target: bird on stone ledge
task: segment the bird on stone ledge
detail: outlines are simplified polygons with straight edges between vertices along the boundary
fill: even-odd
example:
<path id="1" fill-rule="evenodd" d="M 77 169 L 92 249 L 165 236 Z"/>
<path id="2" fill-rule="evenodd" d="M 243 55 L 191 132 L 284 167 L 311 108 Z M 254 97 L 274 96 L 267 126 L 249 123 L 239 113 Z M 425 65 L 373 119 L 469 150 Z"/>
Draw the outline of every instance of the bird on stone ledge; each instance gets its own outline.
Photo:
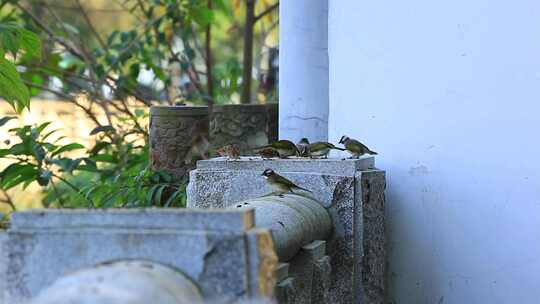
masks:
<path id="1" fill-rule="evenodd" d="M 223 157 L 227 157 L 229 159 L 240 159 L 240 152 L 238 146 L 234 144 L 228 144 L 230 145 L 226 145 L 216 150 L 216 151 L 219 155 Z"/>
<path id="2" fill-rule="evenodd" d="M 299 190 L 306 191 L 311 193 L 311 191 L 302 187 L 298 186 L 291 181 L 284 177 L 276 173 L 271 169 L 267 168 L 262 174 L 266 179 L 267 183 L 274 189 L 275 189 L 277 194 L 281 195 L 285 193 L 295 193 L 294 190 Z"/>
<path id="3" fill-rule="evenodd" d="M 298 151 L 299 149 L 299 156 L 304 157 L 308 157 L 310 154 L 310 144 L 308 139 L 307 138 L 303 138 L 296 144 Z"/>
<path id="4" fill-rule="evenodd" d="M 270 148 L 274 150 L 278 153 L 280 158 L 287 158 L 291 156 L 297 156 L 301 153 L 298 150 L 297 146 L 292 142 L 288 140 L 279 140 L 271 144 L 256 148 L 255 147 L 255 151 L 257 154 L 259 150 Z"/>
<path id="5" fill-rule="evenodd" d="M 358 159 L 361 156 L 365 154 L 373 155 L 377 155 L 378 153 L 371 150 L 365 145 L 358 141 L 359 140 L 352 139 L 344 135 L 340 140 L 339 143 L 344 145 L 346 150 L 353 155 L 349 158 L 354 158 Z"/>
<path id="6" fill-rule="evenodd" d="M 317 158 L 321 157 L 324 158 L 328 158 L 328 154 L 332 149 L 344 151 L 345 149 L 337 147 L 334 145 L 330 143 L 326 142 L 317 142 L 310 144 L 309 148 L 310 152 L 310 157 L 313 157 Z"/>

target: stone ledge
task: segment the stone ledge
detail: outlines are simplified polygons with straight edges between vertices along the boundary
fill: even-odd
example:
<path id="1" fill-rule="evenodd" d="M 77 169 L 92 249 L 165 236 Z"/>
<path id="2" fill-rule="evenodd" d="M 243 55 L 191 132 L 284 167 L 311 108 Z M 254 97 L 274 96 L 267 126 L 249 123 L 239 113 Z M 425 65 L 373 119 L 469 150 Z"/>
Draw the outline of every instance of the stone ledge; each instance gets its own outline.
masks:
<path id="1" fill-rule="evenodd" d="M 319 159 L 299 158 L 277 159 L 263 159 L 257 156 L 244 156 L 237 160 L 230 160 L 225 157 L 214 158 L 207 160 L 201 160 L 197 162 L 197 170 L 202 171 L 240 171 L 244 170 L 253 171 L 263 171 L 267 168 L 271 168 L 277 172 L 282 171 L 286 172 L 311 173 L 315 172 L 321 174 L 347 176 L 353 176 L 356 172 L 375 168 L 375 158 L 371 156 L 358 159 L 347 159 L 337 158 Z"/>
<path id="2" fill-rule="evenodd" d="M 156 229 L 163 230 L 170 229 L 193 230 L 222 231 L 246 231 L 254 227 L 254 210 L 231 210 L 217 209 L 209 211 L 192 209 L 188 210 L 182 209 L 112 209 L 108 210 L 68 209 L 49 209 L 45 210 L 31 210 L 14 213 L 11 224 L 11 230 L 36 229 L 50 229 L 59 228 L 63 229 L 80 228 L 132 229 L 149 230 Z"/>

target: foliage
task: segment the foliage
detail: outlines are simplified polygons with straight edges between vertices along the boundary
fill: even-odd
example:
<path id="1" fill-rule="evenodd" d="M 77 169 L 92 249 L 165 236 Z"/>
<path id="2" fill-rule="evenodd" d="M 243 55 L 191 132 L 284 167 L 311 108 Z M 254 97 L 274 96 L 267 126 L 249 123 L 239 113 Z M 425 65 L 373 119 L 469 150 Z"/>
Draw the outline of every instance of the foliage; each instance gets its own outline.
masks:
<path id="1" fill-rule="evenodd" d="M 12 22 L 2 22 L 0 25 L 0 97 L 3 97 L 17 112 L 21 112 L 25 108 L 29 108 L 30 96 L 28 89 L 23 83 L 18 73 L 14 63 L 22 51 L 25 60 L 40 59 L 41 55 L 41 44 L 37 35 L 32 32 L 25 29 L 16 23 Z M 6 55 L 10 55 L 13 61 L 7 60 Z"/>
<path id="2" fill-rule="evenodd" d="M 65 140 L 52 140 L 60 131 L 48 129 L 49 123 L 22 126 L 8 131 L 19 139 L 0 151 L 0 158 L 9 160 L 9 165 L 0 171 L 0 203 L 6 203 L 15 208 L 7 190 L 32 184 L 42 186 L 46 194 L 44 204 L 48 207 L 100 207 L 185 206 L 185 185 L 176 184 L 165 172 L 154 172 L 148 168 L 148 130 L 146 126 L 147 107 L 157 104 L 174 104 L 180 102 L 203 103 L 227 103 L 240 93 L 241 86 L 249 82 L 242 81 L 242 70 L 247 69 L 240 57 L 244 30 L 242 13 L 243 1 L 207 0 L 154 0 L 150 1 L 130 0 L 114 1 L 134 22 L 129 27 L 105 32 L 99 30 L 87 4 L 83 6 L 80 1 L 73 1 L 76 10 L 62 11 L 50 1 L 31 2 L 15 0 L 0 0 L 0 96 L 4 98 L 19 112 L 29 107 L 30 97 L 47 92 L 71 103 L 83 111 L 96 126 L 89 135 L 95 139 L 95 144 L 88 149 L 77 143 L 64 143 Z M 250 39 L 261 49 L 268 34 L 277 24 L 276 18 L 267 19 L 277 6 L 276 1 L 259 0 L 252 26 L 259 25 Z M 0 118 L 0 128 L 12 118 Z M 60 81 L 61 85 L 53 85 L 53 80 Z M 263 60 L 254 60 L 262 64 Z"/>

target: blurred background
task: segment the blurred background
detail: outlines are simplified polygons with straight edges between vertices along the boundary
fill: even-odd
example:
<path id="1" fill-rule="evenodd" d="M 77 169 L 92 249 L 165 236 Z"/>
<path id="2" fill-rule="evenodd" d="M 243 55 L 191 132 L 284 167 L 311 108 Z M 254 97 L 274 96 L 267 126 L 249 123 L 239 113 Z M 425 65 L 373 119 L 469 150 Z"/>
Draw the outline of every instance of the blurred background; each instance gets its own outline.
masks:
<path id="1" fill-rule="evenodd" d="M 0 212 L 42 206 L 85 205 L 90 197 L 104 206 L 115 206 L 126 199 L 127 192 L 141 192 L 128 199 L 137 205 L 148 188 L 167 181 L 167 177 L 156 177 L 147 170 L 148 109 L 150 105 L 165 104 L 207 105 L 276 103 L 278 75 L 278 0 L 62 0 L 18 1 L 0 1 L 0 32 L 6 58 L 15 64 L 31 99 L 29 106 L 18 109 L 13 103 L 0 102 L 0 117 L 9 117 L 0 128 L 0 177 Z M 14 36 L 9 35 L 13 26 L 21 28 L 19 37 L 34 33 L 40 40 L 32 45 L 32 36 L 22 40 L 19 51 L 10 48 Z M 17 150 L 17 145 L 28 148 L 26 152 Z M 17 162 L 11 174 L 7 168 Z"/>

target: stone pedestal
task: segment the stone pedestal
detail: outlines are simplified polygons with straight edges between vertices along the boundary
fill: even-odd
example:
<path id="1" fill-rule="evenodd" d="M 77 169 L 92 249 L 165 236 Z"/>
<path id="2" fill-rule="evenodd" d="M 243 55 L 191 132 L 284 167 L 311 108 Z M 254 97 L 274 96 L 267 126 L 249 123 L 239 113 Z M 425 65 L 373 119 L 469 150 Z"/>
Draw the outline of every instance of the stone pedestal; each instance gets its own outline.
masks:
<path id="1" fill-rule="evenodd" d="M 190 152 L 193 148 L 198 149 L 199 145 L 204 148 L 208 149 L 208 108 L 204 106 L 153 106 L 150 110 L 150 159 L 151 167 L 156 170 L 163 170 L 171 174 L 175 180 L 180 181 L 187 177 L 189 170 L 194 168 L 197 156 Z"/>
<path id="2" fill-rule="evenodd" d="M 226 160 L 222 158 L 203 161 L 199 161 L 196 170 L 191 171 L 188 189 L 188 208 L 220 208 L 232 206 L 240 201 L 261 196 L 272 192 L 261 175 L 265 168 L 270 168 L 291 180 L 298 185 L 313 191 L 311 195 L 327 209 L 331 216 L 333 230 L 331 235 L 326 241 L 326 249 L 331 269 L 328 280 L 316 284 L 323 285 L 328 284 L 329 292 L 325 296 L 313 295 L 313 298 L 324 298 L 326 303 L 343 303 L 384 304 L 384 280 L 386 251 L 385 246 L 384 211 L 385 172 L 374 168 L 374 158 L 370 157 L 357 160 L 325 159 L 316 160 L 306 159 L 265 160 L 254 157 L 244 157 L 239 160 Z M 292 289 L 305 298 L 306 291 L 297 286 Z M 293 281 L 298 281 L 298 276 L 292 273 Z M 319 261 L 321 269 L 326 267 L 323 261 Z M 293 258 L 291 272 L 295 270 Z"/>
<path id="3" fill-rule="evenodd" d="M 261 146 L 277 140 L 278 125 L 277 127 L 278 115 L 277 104 L 268 104 L 264 105 L 234 105 L 214 106 L 210 121 L 210 130 L 211 146 L 216 149 L 229 144 L 234 144 L 238 146 L 241 154 L 248 155 L 252 153 L 253 148 Z"/>
<path id="4" fill-rule="evenodd" d="M 273 296 L 277 261 L 271 236 L 268 230 L 254 227 L 253 210 L 211 210 L 161 209 L 111 210 L 37 210 L 14 213 L 11 227 L 5 235 L 0 234 L 1 254 L 5 254 L 6 260 L 0 259 L 0 275 L 0 279 L 5 279 L 6 296 L 5 303 L 16 304 L 26 303 L 62 276 L 80 270 L 121 260 L 139 260 L 164 265 L 179 272 L 195 285 L 204 299 L 210 303 L 230 303 L 234 300 Z M 156 276 L 154 284 L 174 284 L 169 280 L 161 281 Z M 94 284 L 74 287 L 98 287 Z M 136 286 L 137 276 L 132 286 Z M 145 295 L 145 290 L 137 292 Z"/>

